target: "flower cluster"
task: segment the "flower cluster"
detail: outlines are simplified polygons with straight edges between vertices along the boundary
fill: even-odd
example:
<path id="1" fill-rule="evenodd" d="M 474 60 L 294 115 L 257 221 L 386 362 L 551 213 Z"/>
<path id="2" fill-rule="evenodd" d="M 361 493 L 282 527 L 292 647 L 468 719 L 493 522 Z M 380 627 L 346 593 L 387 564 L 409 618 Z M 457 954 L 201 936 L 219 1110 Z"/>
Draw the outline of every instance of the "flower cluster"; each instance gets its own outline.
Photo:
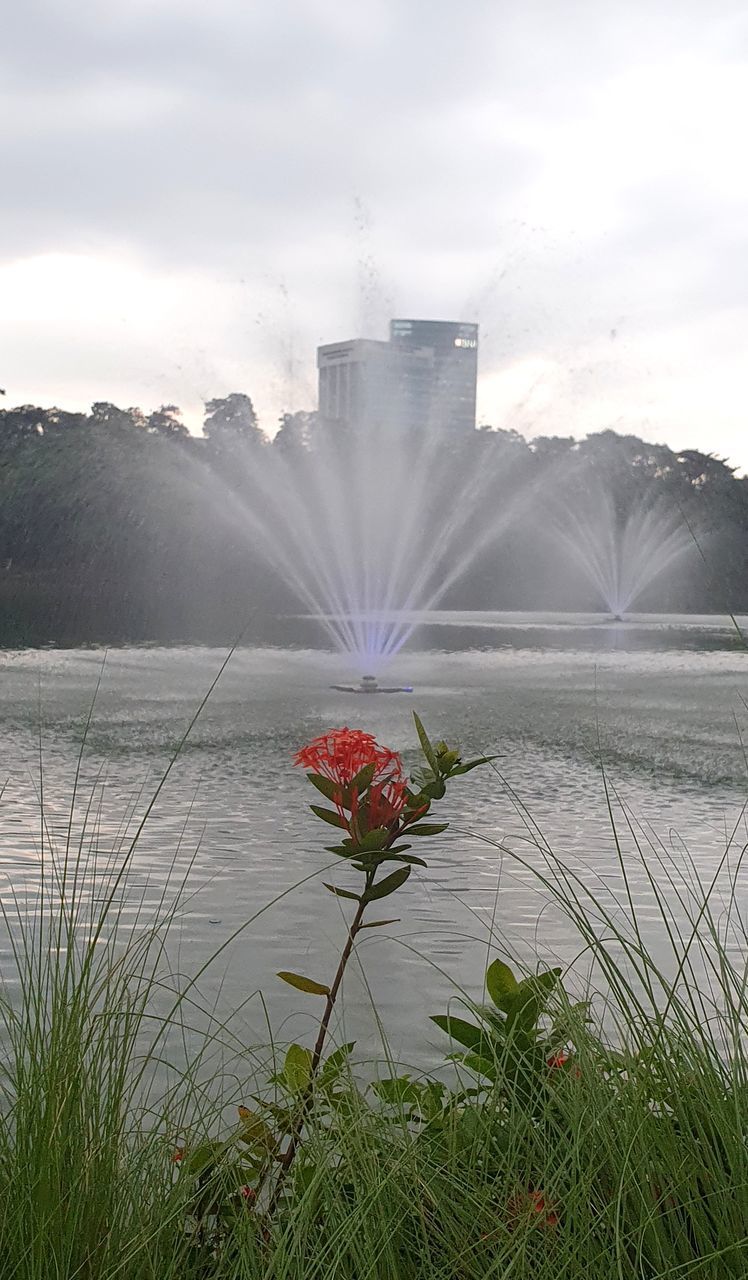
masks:
<path id="1" fill-rule="evenodd" d="M 402 763 L 398 754 L 378 744 L 373 735 L 360 730 L 353 730 L 343 726 L 314 739 L 295 754 L 294 763 L 343 786 L 351 783 L 364 767 L 374 763 L 374 782 L 387 776 L 402 778 Z"/>
<path id="2" fill-rule="evenodd" d="M 308 769 L 317 777 L 336 785 L 327 792 L 348 833 L 362 835 L 369 831 L 388 826 L 398 819 L 407 803 L 407 783 L 399 754 L 377 743 L 372 734 L 344 727 L 329 732 L 313 740 L 295 754 L 294 763 Z"/>

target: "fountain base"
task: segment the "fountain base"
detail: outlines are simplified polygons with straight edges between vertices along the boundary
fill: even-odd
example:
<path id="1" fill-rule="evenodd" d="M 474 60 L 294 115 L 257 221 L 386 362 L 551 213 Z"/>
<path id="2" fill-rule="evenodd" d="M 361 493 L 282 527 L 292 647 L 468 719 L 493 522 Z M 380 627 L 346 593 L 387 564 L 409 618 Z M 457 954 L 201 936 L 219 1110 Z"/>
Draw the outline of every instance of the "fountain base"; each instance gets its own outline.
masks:
<path id="1" fill-rule="evenodd" d="M 333 684 L 331 688 L 341 692 L 364 694 L 387 693 L 408 693 L 413 692 L 413 686 L 380 686 L 374 676 L 363 676 L 358 686 Z"/>

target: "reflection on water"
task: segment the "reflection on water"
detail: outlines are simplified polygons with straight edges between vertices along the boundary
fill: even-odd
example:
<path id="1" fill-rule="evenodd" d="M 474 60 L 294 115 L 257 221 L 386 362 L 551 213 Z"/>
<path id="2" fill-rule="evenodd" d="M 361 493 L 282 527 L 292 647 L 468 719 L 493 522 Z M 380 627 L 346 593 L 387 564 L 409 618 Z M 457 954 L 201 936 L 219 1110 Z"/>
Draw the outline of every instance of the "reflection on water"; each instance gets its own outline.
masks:
<path id="1" fill-rule="evenodd" d="M 684 620 L 667 621 L 648 645 L 644 629 L 626 625 L 632 643 L 612 649 L 561 643 L 578 632 L 555 628 L 551 645 L 405 652 L 390 675 L 416 687 L 413 695 L 362 697 L 333 692 L 329 684 L 359 676 L 330 653 L 249 648 L 235 653 L 155 804 L 134 854 L 125 909 L 131 915 L 160 899 L 175 857 L 178 874 L 194 863 L 173 936 L 172 963 L 192 973 L 236 928 L 256 916 L 200 982 L 205 998 L 228 1011 L 262 988 L 279 1036 L 304 1035 L 316 1010 L 273 977 L 282 966 L 326 978 L 343 928 L 340 905 L 315 882 L 287 894 L 300 879 L 326 864 L 323 835 L 308 812 L 308 783 L 290 764 L 292 750 L 323 729 L 344 723 L 364 726 L 414 761 L 411 710 L 416 708 L 434 735 L 459 742 L 468 753 L 501 751 L 500 773 L 478 772 L 455 784 L 443 808 L 454 825 L 432 848 L 429 871 L 415 874 L 396 900 L 400 924 L 371 934 L 359 949 L 366 980 L 353 969 L 346 1004 L 346 1035 L 366 1042 L 374 1027 L 368 1004 L 373 995 L 395 1051 L 408 1053 L 439 1042 L 426 1017 L 444 1006 L 453 980 L 476 992 L 491 919 L 510 954 L 571 958 L 578 948 L 572 929 L 532 873 L 543 866 L 543 839 L 601 902 L 621 892 L 622 880 L 609 820 L 600 761 L 619 800 L 635 819 L 630 828 L 619 810 L 619 827 L 640 912 L 661 946 L 654 894 L 635 851 L 638 843 L 654 864 L 653 846 L 681 873 L 690 859 L 707 883 L 733 834 L 733 864 L 748 835 L 743 811 L 747 762 L 739 739 L 748 722 L 745 706 L 747 657 L 729 647 L 728 628 L 702 619 L 689 628 L 703 641 L 698 649 L 681 643 Z M 104 864 L 120 865 L 160 775 L 224 656 L 216 650 L 119 649 L 106 655 L 94 650 L 6 653 L 0 656 L 0 749 L 7 786 L 0 808 L 0 870 L 6 907 L 13 894 L 32 905 L 39 881 L 39 747 L 49 836 L 62 849 L 66 842 L 72 784 L 83 725 L 99 676 L 101 680 L 85 750 L 75 831 Z M 245 1038 L 268 1039 L 261 1005 L 251 999 L 237 1021 Z M 473 644 L 486 646 L 484 619 L 471 619 Z M 512 628 L 528 633 L 532 620 L 511 619 Z M 521 854 L 525 868 L 505 851 Z"/>

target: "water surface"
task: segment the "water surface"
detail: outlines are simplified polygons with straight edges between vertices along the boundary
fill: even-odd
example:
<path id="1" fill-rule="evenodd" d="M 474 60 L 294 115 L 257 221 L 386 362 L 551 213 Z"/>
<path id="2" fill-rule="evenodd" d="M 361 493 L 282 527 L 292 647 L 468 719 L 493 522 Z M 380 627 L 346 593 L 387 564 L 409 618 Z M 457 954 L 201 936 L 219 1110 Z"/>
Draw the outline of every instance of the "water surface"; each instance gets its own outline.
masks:
<path id="1" fill-rule="evenodd" d="M 418 872 L 380 914 L 399 916 L 399 924 L 371 933 L 359 950 L 366 978 L 352 972 L 346 1004 L 346 1034 L 373 1045 L 372 997 L 394 1049 L 405 1054 L 441 1044 L 426 1015 L 441 1010 L 457 982 L 477 995 L 491 920 L 510 955 L 571 959 L 579 947 L 572 929 L 531 873 L 543 867 L 537 832 L 600 899 L 621 891 L 621 875 L 607 805 L 611 795 L 639 909 L 661 945 L 653 895 L 634 845 L 655 846 L 676 870 L 711 877 L 731 840 L 733 864 L 745 839 L 747 659 L 725 619 L 650 619 L 613 627 L 591 618 L 441 614 L 419 633 L 422 648 L 401 654 L 387 677 L 414 685 L 414 694 L 366 698 L 334 692 L 330 683 L 360 675 L 331 653 L 306 649 L 237 650 L 189 736 L 137 843 L 126 911 L 157 901 L 169 876 L 191 864 L 190 893 L 179 909 L 171 960 L 191 973 L 240 925 L 256 916 L 200 981 L 204 998 L 226 1012 L 248 1000 L 237 1021 L 246 1040 L 267 1041 L 263 1008 L 251 993 L 263 990 L 276 1034 L 304 1036 L 318 1006 L 288 990 L 273 976 L 282 967 L 328 979 L 343 929 L 341 906 L 316 880 L 288 893 L 299 880 L 333 861 L 323 850 L 327 833 L 309 814 L 310 787 L 291 763 L 292 751 L 316 734 L 343 723 L 367 728 L 415 764 L 411 711 L 417 709 L 432 735 L 459 743 L 466 754 L 500 752 L 498 771 L 477 772 L 455 784 L 442 808 L 453 827 L 428 850 L 429 871 Z M 171 754 L 226 655 L 217 649 L 137 649 L 4 652 L 0 656 L 0 757 L 7 784 L 0 808 L 0 878 L 4 902 L 34 893 L 40 866 L 39 790 L 42 783 L 49 838 L 62 848 L 68 826 L 72 785 L 86 717 L 97 689 L 86 741 L 74 830 L 85 821 L 102 859 L 121 859 Z M 340 884 L 356 883 L 337 858 L 331 870 Z M 528 860 L 523 869 L 506 850 Z"/>

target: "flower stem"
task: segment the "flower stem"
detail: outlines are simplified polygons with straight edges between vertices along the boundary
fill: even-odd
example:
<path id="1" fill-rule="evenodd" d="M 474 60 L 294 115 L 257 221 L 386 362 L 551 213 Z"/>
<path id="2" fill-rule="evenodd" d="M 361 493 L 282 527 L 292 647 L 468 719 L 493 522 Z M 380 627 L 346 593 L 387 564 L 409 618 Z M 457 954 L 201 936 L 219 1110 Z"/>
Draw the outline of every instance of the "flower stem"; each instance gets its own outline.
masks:
<path id="1" fill-rule="evenodd" d="M 303 1126 L 312 1098 L 315 1080 L 323 1053 L 336 1000 L 357 935 L 361 928 L 366 902 L 364 892 L 349 928 L 334 978 L 329 990 L 311 1060 L 309 1078 L 302 1094 L 291 1130 L 288 1145 L 279 1159 L 279 1170 L 269 1199 L 268 1217 L 274 1216 L 287 1175 L 295 1159 L 300 1143 Z M 368 890 L 374 874 L 368 872 L 366 884 Z"/>

